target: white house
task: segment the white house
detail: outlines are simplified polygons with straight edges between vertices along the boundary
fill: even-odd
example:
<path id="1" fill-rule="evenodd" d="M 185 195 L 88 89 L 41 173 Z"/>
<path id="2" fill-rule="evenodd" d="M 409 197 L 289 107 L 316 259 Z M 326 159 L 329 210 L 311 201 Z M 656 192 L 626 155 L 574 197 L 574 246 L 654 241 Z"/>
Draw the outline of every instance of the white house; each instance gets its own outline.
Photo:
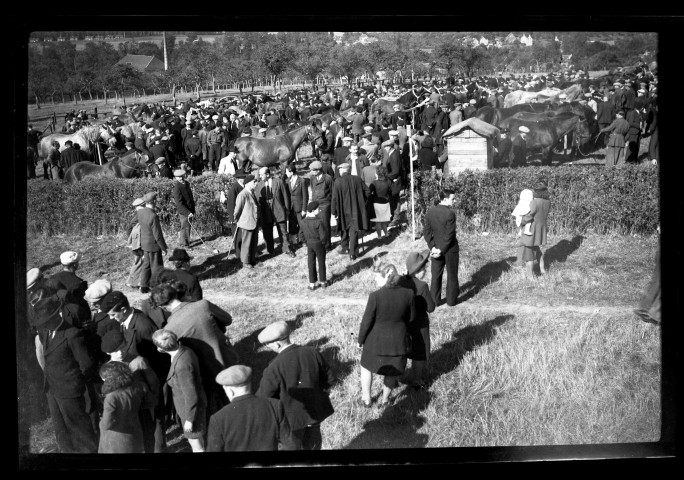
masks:
<path id="1" fill-rule="evenodd" d="M 489 44 L 489 40 L 483 36 L 482 36 L 479 41 L 479 44 L 482 45 L 488 46 Z"/>

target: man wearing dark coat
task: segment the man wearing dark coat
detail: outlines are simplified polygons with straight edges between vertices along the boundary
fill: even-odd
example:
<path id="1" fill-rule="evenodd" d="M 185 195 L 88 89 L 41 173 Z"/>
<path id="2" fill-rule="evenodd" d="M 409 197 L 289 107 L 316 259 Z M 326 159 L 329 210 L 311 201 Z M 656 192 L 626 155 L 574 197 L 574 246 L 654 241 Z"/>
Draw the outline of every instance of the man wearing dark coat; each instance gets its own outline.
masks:
<path id="1" fill-rule="evenodd" d="M 290 199 L 286 188 L 280 178 L 272 177 L 268 167 L 263 167 L 259 170 L 260 180 L 257 185 L 255 193 L 259 206 L 262 230 L 263 235 L 269 254 L 275 253 L 273 231 L 274 224 L 275 224 L 282 247 L 284 253 L 291 257 L 296 256 L 288 239 L 286 222 L 289 216 L 290 206 Z"/>
<path id="2" fill-rule="evenodd" d="M 387 171 L 387 177 L 392 183 L 390 190 L 390 207 L 392 220 L 396 220 L 395 213 L 399 203 L 400 193 L 402 189 L 402 166 L 401 155 L 395 142 L 390 147 L 388 155 L 388 160 L 386 165 Z"/>
<path id="3" fill-rule="evenodd" d="M 90 308 L 84 296 L 88 286 L 87 282 L 76 275 L 76 272 L 79 266 L 80 256 L 77 252 L 68 251 L 61 254 L 60 261 L 63 266 L 63 270 L 54 274 L 49 278 L 48 283 L 52 285 L 57 289 L 60 289 L 59 284 L 66 290 L 70 300 L 80 306 L 81 312 L 89 312 Z M 74 318 L 75 322 L 71 322 L 77 327 L 82 327 L 81 318 Z M 88 320 L 88 315 L 83 315 L 86 320 Z"/>
<path id="4" fill-rule="evenodd" d="M 284 182 L 291 203 L 291 207 L 288 222 L 288 234 L 297 235 L 297 243 L 304 243 L 304 236 L 301 230 L 301 223 L 306 214 L 306 208 L 309 202 L 308 187 L 305 178 L 301 177 L 297 174 L 297 168 L 294 163 L 286 166 L 286 179 Z"/>
<path id="5" fill-rule="evenodd" d="M 290 327 L 284 320 L 269 325 L 257 335 L 259 342 L 278 354 L 265 369 L 256 395 L 261 397 L 279 399 L 283 407 L 294 436 L 303 450 L 320 450 L 322 443 L 320 423 L 335 412 L 327 392 L 334 380 L 330 367 L 317 349 L 310 346 L 301 346 L 290 342 Z"/>
<path id="6" fill-rule="evenodd" d="M 519 126 L 519 135 L 515 137 L 512 141 L 510 160 L 510 167 L 516 167 L 525 166 L 527 161 L 526 137 L 529 132 L 528 128 L 524 126 Z"/>
<path id="7" fill-rule="evenodd" d="M 145 201 L 145 207 L 136 211 L 137 217 L 141 227 L 141 248 L 143 251 L 143 260 L 142 271 L 140 279 L 140 293 L 149 293 L 149 283 L 150 277 L 163 267 L 163 257 L 168 249 L 164 238 L 159 219 L 154 210 L 156 199 L 156 192 L 151 192 L 142 197 Z"/>
<path id="8" fill-rule="evenodd" d="M 206 452 L 277 451 L 279 442 L 284 450 L 296 450 L 299 446 L 293 435 L 281 402 L 275 399 L 256 396 L 252 392 L 252 369 L 244 365 L 234 365 L 220 372 L 214 380 L 222 386 L 230 403 L 211 416 L 208 427 Z"/>
<path id="9" fill-rule="evenodd" d="M 428 132 L 430 135 L 434 135 L 435 127 L 436 126 L 437 110 L 431 103 L 425 109 L 422 116 L 421 129 Z"/>
<path id="10" fill-rule="evenodd" d="M 604 129 L 608 127 L 612 122 L 615 117 L 615 111 L 612 102 L 608 101 L 608 97 L 604 96 L 602 102 L 597 102 L 597 112 L 596 119 L 600 129 Z M 602 140 L 604 148 L 608 144 L 609 136 L 605 135 Z"/>
<path id="11" fill-rule="evenodd" d="M 71 140 L 67 140 L 65 143 L 66 148 L 61 152 L 62 161 L 65 172 L 69 167 L 78 162 L 81 161 L 78 151 L 73 148 L 73 143 Z"/>
<path id="12" fill-rule="evenodd" d="M 63 304 L 56 296 L 47 296 L 34 303 L 30 320 L 32 324 L 38 331 L 39 348 L 37 348 L 38 362 L 43 367 L 44 375 L 43 389 L 46 394 L 58 447 L 60 453 L 97 453 L 98 441 L 89 416 L 86 411 L 86 383 L 93 381 L 97 374 L 97 361 L 91 354 L 84 330 L 73 326 L 64 319 L 61 313 Z"/>
<path id="13" fill-rule="evenodd" d="M 313 161 L 310 165 L 310 169 L 312 173 L 310 178 L 311 194 L 310 201 L 314 201 L 318 202 L 320 211 L 320 218 L 326 227 L 328 244 L 324 247 L 331 248 L 331 208 L 333 184 L 333 177 L 322 171 L 323 164 L 319 161 Z"/>
<path id="14" fill-rule="evenodd" d="M 423 234 L 427 244 L 431 251 L 431 270 L 432 274 L 430 290 L 436 305 L 440 305 L 443 273 L 446 265 L 447 273 L 446 304 L 455 307 L 460 293 L 458 279 L 459 247 L 455 232 L 456 228 L 456 217 L 454 211 L 450 208 L 453 204 L 455 194 L 453 190 L 445 189 L 440 191 L 440 203 L 436 206 L 429 209 L 425 216 Z"/>
<path id="15" fill-rule="evenodd" d="M 180 217 L 180 225 L 181 229 L 178 233 L 180 246 L 184 248 L 191 248 L 189 243 L 190 231 L 190 219 L 195 215 L 195 204 L 190 184 L 185 180 L 186 173 L 184 169 L 179 169 L 174 172 L 173 194 L 172 194 L 177 211 Z"/>
<path id="16" fill-rule="evenodd" d="M 440 104 L 440 110 L 437 115 L 435 125 L 434 134 L 433 134 L 437 148 L 437 152 L 436 152 L 438 156 L 442 154 L 444 147 L 442 135 L 449 127 L 448 104 Z"/>
<path id="17" fill-rule="evenodd" d="M 638 155 L 641 133 L 641 117 L 636 109 L 632 108 L 631 110 L 627 110 L 626 113 L 625 119 L 629 124 L 629 130 L 625 136 L 626 147 L 626 151 L 625 153 L 627 162 L 638 162 Z"/>
<path id="18" fill-rule="evenodd" d="M 349 253 L 352 261 L 357 258 L 357 245 L 359 233 L 369 229 L 369 225 L 366 204 L 369 192 L 367 187 L 360 177 L 350 174 L 351 167 L 348 163 L 344 163 L 339 166 L 340 176 L 333 184 L 331 213 L 336 218 L 341 237 L 340 253 L 344 254 Z"/>
<path id="19" fill-rule="evenodd" d="M 189 161 L 192 176 L 202 175 L 203 166 L 202 149 L 197 130 L 192 130 L 190 136 L 186 139 L 184 148 L 186 157 Z"/>

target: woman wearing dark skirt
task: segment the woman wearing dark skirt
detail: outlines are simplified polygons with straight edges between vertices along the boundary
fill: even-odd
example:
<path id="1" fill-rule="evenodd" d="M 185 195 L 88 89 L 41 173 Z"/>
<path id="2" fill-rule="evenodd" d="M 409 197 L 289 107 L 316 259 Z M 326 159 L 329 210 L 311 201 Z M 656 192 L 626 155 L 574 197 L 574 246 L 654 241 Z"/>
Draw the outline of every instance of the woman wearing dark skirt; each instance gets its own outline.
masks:
<path id="1" fill-rule="evenodd" d="M 415 294 L 415 320 L 409 324 L 408 329 L 411 339 L 411 352 L 407 355 L 412 361 L 411 365 L 412 371 L 410 385 L 417 389 L 426 387 L 424 375 L 426 363 L 429 358 L 430 348 L 429 313 L 435 311 L 435 304 L 427 283 L 421 280 L 425 277 L 427 262 L 430 257 L 430 250 L 421 253 L 411 252 L 408 256 L 406 262 L 407 275 L 401 278 L 406 284 Z"/>
<path id="2" fill-rule="evenodd" d="M 407 354 L 408 326 L 415 318 L 415 305 L 413 291 L 399 285 L 401 278 L 393 265 L 382 262 L 373 266 L 375 281 L 380 289 L 370 294 L 361 323 L 358 338 L 359 346 L 363 348 L 361 358 L 361 371 L 362 405 L 367 408 L 371 406 L 371 389 L 373 374 L 382 375 L 384 384 L 381 398 L 378 403 L 381 407 L 390 404 L 390 394 L 397 385 L 397 377 L 405 372 Z"/>
<path id="3" fill-rule="evenodd" d="M 532 220 L 531 235 L 521 235 L 520 240 L 520 245 L 524 247 L 522 259 L 526 266 L 527 272 L 531 277 L 533 274 L 533 266 L 535 261 L 539 261 L 540 270 L 542 274 L 546 273 L 541 246 L 547 244 L 547 219 L 550 207 L 550 197 L 545 181 L 540 181 L 535 185 L 533 199 L 530 205 L 530 212 L 523 216 L 522 223 L 528 223 Z"/>

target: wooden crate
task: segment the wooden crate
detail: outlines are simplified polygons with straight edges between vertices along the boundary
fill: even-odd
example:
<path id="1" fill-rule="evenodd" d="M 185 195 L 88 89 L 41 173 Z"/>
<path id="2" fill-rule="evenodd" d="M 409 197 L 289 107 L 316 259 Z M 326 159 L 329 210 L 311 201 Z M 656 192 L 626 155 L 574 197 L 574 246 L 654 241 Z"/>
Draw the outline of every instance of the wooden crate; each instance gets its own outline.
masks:
<path id="1" fill-rule="evenodd" d="M 492 160 L 493 151 L 491 141 L 486 137 L 480 135 L 470 128 L 466 127 L 459 133 L 447 139 L 447 152 L 448 156 L 447 163 L 445 170 L 450 174 L 457 174 L 466 169 L 487 169 Z"/>

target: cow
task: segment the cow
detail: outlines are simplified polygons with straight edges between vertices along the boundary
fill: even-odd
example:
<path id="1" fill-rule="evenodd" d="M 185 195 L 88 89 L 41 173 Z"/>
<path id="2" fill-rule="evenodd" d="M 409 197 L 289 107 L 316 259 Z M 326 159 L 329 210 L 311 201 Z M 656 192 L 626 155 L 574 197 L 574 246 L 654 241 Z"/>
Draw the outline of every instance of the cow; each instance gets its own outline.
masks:
<path id="1" fill-rule="evenodd" d="M 586 119 L 572 112 L 563 112 L 556 114 L 519 112 L 514 115 L 502 121 L 500 127 L 510 129 L 512 142 L 520 135 L 519 126 L 526 126 L 529 130 L 526 141 L 528 150 L 541 149 L 543 165 L 551 165 L 554 146 L 567 134 L 573 132 L 577 134 L 577 138 L 586 143 L 592 136 L 589 124 Z"/>

